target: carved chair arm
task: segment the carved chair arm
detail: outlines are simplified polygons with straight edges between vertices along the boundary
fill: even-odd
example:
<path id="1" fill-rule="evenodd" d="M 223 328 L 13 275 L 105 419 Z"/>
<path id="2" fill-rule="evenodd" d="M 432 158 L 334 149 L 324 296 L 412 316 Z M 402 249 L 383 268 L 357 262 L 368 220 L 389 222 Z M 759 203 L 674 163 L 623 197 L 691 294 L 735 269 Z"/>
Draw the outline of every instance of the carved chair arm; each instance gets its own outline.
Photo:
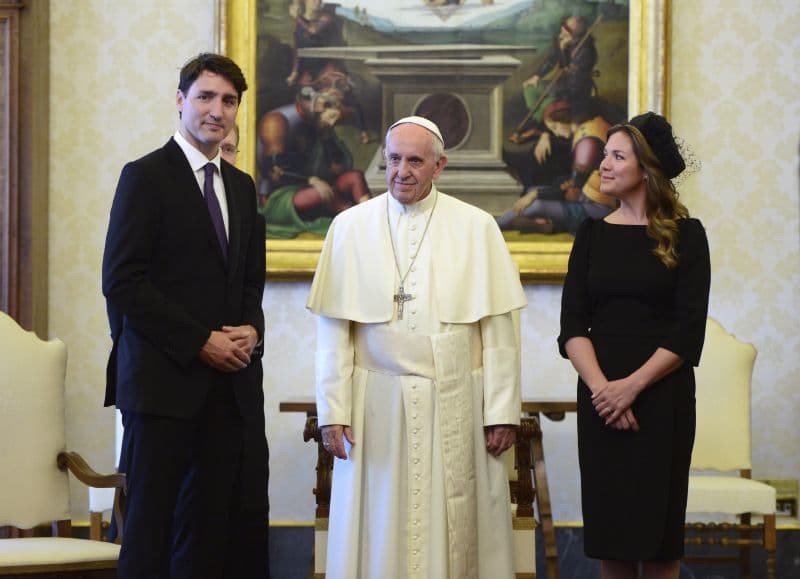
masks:
<path id="1" fill-rule="evenodd" d="M 98 473 L 90 467 L 83 457 L 75 452 L 62 451 L 57 456 L 57 465 L 62 470 L 68 470 L 79 480 L 88 486 L 96 488 L 125 488 L 126 481 L 126 477 L 124 473 L 103 474 Z"/>
<path id="2" fill-rule="evenodd" d="M 126 482 L 126 475 L 123 473 L 101 474 L 92 469 L 81 455 L 75 452 L 62 451 L 57 456 L 57 465 L 59 469 L 69 471 L 79 480 L 88 486 L 96 488 L 116 488 L 113 506 L 113 515 L 117 525 L 117 534 L 114 543 L 121 544 L 123 537 L 123 526 L 125 506 Z"/>

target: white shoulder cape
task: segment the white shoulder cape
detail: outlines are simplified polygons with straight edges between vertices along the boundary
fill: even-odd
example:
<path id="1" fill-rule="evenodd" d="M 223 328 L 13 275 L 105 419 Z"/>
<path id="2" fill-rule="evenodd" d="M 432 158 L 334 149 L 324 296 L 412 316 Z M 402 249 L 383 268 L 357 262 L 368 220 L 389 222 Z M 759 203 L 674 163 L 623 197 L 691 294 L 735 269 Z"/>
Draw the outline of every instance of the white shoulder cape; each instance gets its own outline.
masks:
<path id="1" fill-rule="evenodd" d="M 517 270 L 495 220 L 485 211 L 439 192 L 439 198 L 428 230 L 432 263 L 435 272 L 437 309 L 442 323 L 473 323 L 487 316 L 498 315 L 525 307 L 527 303 Z M 339 214 L 329 228 L 311 287 L 306 307 L 316 314 L 363 323 L 387 323 L 393 318 L 396 270 L 387 223 L 387 192 Z"/>

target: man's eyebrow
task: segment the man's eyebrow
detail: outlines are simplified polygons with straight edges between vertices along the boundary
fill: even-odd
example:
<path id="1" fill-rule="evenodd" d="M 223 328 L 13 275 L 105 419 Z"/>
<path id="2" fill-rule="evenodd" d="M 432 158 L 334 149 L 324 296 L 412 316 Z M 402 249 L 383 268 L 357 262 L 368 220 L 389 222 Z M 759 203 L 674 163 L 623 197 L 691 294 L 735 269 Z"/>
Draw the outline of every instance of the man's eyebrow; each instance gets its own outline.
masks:
<path id="1" fill-rule="evenodd" d="M 205 96 L 215 96 L 219 94 L 218 92 L 210 89 L 204 89 L 198 91 L 199 94 Z M 233 99 L 238 100 L 238 96 L 234 93 L 222 93 L 222 98 L 227 99 Z"/>

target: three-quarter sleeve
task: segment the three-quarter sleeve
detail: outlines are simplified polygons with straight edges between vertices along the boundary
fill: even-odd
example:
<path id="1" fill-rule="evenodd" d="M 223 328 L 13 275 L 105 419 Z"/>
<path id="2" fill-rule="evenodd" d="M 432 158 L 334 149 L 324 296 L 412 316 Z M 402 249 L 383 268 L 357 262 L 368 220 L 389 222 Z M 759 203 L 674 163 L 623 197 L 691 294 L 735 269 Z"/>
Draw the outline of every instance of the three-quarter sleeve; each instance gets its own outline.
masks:
<path id="1" fill-rule="evenodd" d="M 579 336 L 588 337 L 591 323 L 591 303 L 588 291 L 587 280 L 589 264 L 589 257 L 590 235 L 593 221 L 587 218 L 580 226 L 577 232 L 569 258 L 568 269 L 562 292 L 560 324 L 561 328 L 558 340 L 559 351 L 562 357 L 568 358 L 565 348 L 566 342 L 571 338 Z"/>
<path id="2" fill-rule="evenodd" d="M 661 344 L 663 348 L 670 350 L 695 366 L 699 364 L 704 340 L 710 289 L 710 263 L 708 242 L 705 231 L 700 221 L 696 219 L 685 219 L 680 221 L 679 260 L 674 305 L 674 319 Z"/>

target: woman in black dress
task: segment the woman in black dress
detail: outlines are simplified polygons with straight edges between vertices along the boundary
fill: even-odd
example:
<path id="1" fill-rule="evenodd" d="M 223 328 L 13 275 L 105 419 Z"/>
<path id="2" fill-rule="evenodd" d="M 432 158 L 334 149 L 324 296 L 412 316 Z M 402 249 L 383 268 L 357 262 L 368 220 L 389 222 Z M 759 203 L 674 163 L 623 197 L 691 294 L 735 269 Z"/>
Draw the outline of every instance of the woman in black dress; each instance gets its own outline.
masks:
<path id="1" fill-rule="evenodd" d="M 661 116 L 648 112 L 610 130 L 600 169 L 602 192 L 618 199 L 619 207 L 602 220 L 585 220 L 576 235 L 562 297 L 560 352 L 571 361 L 578 373 L 578 437 L 586 556 L 600 559 L 603 578 L 636 578 L 640 569 L 645 578 L 678 578 L 682 552 L 689 468 L 695 428 L 695 386 L 693 368 L 699 361 L 704 338 L 710 279 L 708 244 L 701 222 L 690 218 L 671 180 L 686 168 L 668 122 Z"/>

